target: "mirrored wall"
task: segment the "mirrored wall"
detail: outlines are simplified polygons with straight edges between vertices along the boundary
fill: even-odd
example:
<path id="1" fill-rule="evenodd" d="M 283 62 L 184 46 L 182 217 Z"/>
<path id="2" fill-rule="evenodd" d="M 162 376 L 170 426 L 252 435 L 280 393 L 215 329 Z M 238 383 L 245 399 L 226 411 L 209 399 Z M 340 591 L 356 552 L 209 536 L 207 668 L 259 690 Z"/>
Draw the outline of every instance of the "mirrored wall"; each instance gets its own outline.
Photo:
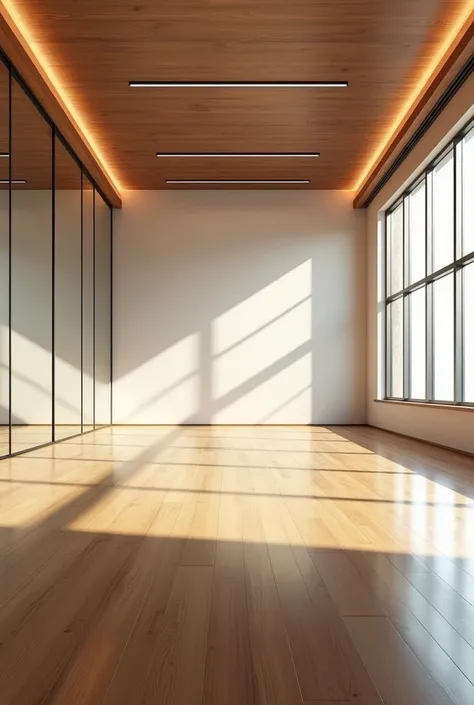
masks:
<path id="1" fill-rule="evenodd" d="M 68 438 L 111 424 L 111 273 L 112 223 L 111 210 L 82 165 L 5 57 L 0 57 L 0 399 L 0 458 Z"/>

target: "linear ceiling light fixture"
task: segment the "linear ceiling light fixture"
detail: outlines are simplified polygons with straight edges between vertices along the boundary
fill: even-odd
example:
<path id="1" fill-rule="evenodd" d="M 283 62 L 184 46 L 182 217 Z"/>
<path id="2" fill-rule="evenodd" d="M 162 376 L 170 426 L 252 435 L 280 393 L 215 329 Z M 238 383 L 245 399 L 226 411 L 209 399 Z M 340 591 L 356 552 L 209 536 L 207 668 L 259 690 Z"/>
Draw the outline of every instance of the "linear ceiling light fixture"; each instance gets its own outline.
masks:
<path id="1" fill-rule="evenodd" d="M 119 180 L 109 165 L 83 117 L 74 105 L 74 98 L 70 98 L 54 65 L 52 58 L 48 57 L 40 45 L 41 37 L 34 37 L 29 24 L 26 19 L 16 0 L 2 0 L 2 14 L 7 22 L 13 24 L 22 37 L 30 54 L 30 58 L 34 58 L 36 64 L 49 82 L 69 117 L 76 127 L 91 152 L 109 178 L 119 194 L 122 187 Z"/>
<path id="2" fill-rule="evenodd" d="M 26 184 L 28 182 L 25 180 L 13 180 L 12 179 L 11 184 L 14 185 Z M 0 183 L 1 185 L 10 184 L 10 180 L 6 179 L 0 179 Z"/>
<path id="3" fill-rule="evenodd" d="M 348 87 L 348 81 L 291 81 L 287 82 L 273 81 L 208 81 L 204 82 L 200 81 L 130 81 L 129 86 L 133 88 L 342 88 Z"/>
<path id="4" fill-rule="evenodd" d="M 292 158 L 296 159 L 303 158 L 316 158 L 320 156 L 319 152 L 314 153 L 157 153 L 157 158 L 239 158 Z"/>
<path id="5" fill-rule="evenodd" d="M 449 28 L 440 44 L 419 77 L 408 97 L 403 103 L 386 131 L 382 136 L 377 146 L 354 184 L 352 190 L 358 191 L 365 181 L 415 105 L 432 76 L 443 62 L 451 46 L 474 10 L 474 0 L 466 0 L 458 16 L 452 18 L 451 22 L 444 25 Z"/>
<path id="6" fill-rule="evenodd" d="M 166 184 L 173 185 L 181 185 L 185 184 L 192 185 L 256 185 L 280 185 L 309 184 L 311 180 L 166 180 Z"/>

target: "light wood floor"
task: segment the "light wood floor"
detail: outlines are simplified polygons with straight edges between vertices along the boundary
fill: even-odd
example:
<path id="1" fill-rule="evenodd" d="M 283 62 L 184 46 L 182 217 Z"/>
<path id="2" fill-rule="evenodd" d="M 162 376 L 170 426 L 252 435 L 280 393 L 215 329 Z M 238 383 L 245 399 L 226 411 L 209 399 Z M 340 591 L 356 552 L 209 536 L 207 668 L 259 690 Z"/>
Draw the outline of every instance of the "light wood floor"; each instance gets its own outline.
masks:
<path id="1" fill-rule="evenodd" d="M 45 424 L 43 425 L 13 424 L 11 434 L 11 453 L 22 452 L 29 449 L 44 444 L 51 443 L 52 439 L 52 426 Z M 81 425 L 74 425 L 58 424 L 55 428 L 55 438 L 57 441 L 72 437 L 81 433 Z M 8 426 L 0 426 L 0 459 L 9 454 L 9 430 Z M 93 430 L 93 425 L 84 425 L 84 431 L 87 432 Z"/>
<path id="2" fill-rule="evenodd" d="M 474 460 L 368 428 L 114 427 L 0 463 L 0 705 L 329 705 L 437 705 L 474 704 Z"/>

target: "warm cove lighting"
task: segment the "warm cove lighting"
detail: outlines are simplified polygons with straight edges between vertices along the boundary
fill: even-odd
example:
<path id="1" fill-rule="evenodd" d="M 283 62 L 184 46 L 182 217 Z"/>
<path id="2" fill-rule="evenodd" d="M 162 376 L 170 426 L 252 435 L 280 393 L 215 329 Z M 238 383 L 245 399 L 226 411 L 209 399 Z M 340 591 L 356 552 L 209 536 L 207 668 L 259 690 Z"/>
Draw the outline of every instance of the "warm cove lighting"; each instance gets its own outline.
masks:
<path id="1" fill-rule="evenodd" d="M 321 81 L 305 82 L 297 81 L 287 82 L 271 81 L 263 82 L 251 81 L 247 82 L 239 81 L 228 81 L 224 82 L 212 81 L 205 82 L 193 81 L 179 81 L 175 82 L 169 81 L 130 81 L 129 86 L 133 88 L 333 88 L 348 87 L 348 81 Z"/>
<path id="2" fill-rule="evenodd" d="M 263 153 L 157 153 L 156 157 L 163 158 L 292 158 L 296 159 L 301 158 L 316 158 L 320 156 L 320 153 L 315 153 Z"/>
<path id="3" fill-rule="evenodd" d="M 26 20 L 14 0 L 2 0 L 2 13 L 7 22 L 16 26 L 17 31 L 22 37 L 24 42 L 29 50 L 30 56 L 34 57 L 36 65 L 40 67 L 66 111 L 76 126 L 88 148 L 107 175 L 118 193 L 123 187 L 103 155 L 95 139 L 87 126 L 83 117 L 73 105 L 56 70 L 54 69 L 50 60 L 35 39 Z"/>
<path id="4" fill-rule="evenodd" d="M 432 76 L 443 62 L 452 44 L 474 10 L 474 0 L 466 0 L 458 16 L 454 18 L 451 28 L 444 38 L 426 67 L 417 80 L 415 86 L 400 108 L 387 130 L 382 136 L 378 145 L 351 190 L 358 191 L 397 132 L 416 103 L 426 85 L 428 84 Z"/>
<path id="5" fill-rule="evenodd" d="M 309 184 L 311 180 L 167 180 L 165 184 L 174 185 L 182 185 L 186 184 L 191 185 L 262 185 L 276 185 L 305 184 Z"/>

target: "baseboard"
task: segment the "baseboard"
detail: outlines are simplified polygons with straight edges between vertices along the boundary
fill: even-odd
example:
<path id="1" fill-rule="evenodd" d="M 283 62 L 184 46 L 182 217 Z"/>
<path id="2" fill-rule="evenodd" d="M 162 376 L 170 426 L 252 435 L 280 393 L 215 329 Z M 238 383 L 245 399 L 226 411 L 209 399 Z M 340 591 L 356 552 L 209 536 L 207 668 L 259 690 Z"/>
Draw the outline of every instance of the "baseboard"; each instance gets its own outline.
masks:
<path id="1" fill-rule="evenodd" d="M 456 448 L 448 446 L 431 441 L 425 440 L 425 439 L 395 431 L 379 426 L 372 424 L 367 424 L 368 427 L 383 431 L 385 432 L 402 438 L 427 444 L 434 447 L 454 453 L 458 453 L 459 454 L 470 458 L 474 458 L 474 453 Z"/>
<path id="2" fill-rule="evenodd" d="M 158 423 L 154 424 L 138 423 L 113 423 L 110 427 L 142 427 L 173 428 L 179 427 L 184 428 L 189 427 L 230 428 L 234 427 L 251 428 L 305 428 L 336 427 L 364 427 L 369 425 L 366 423 L 334 423 L 330 422 L 326 423 L 322 423 L 298 424 L 286 424 L 282 423 L 274 424 L 230 423 L 226 424 L 206 423 L 190 423 L 162 424 Z"/>

